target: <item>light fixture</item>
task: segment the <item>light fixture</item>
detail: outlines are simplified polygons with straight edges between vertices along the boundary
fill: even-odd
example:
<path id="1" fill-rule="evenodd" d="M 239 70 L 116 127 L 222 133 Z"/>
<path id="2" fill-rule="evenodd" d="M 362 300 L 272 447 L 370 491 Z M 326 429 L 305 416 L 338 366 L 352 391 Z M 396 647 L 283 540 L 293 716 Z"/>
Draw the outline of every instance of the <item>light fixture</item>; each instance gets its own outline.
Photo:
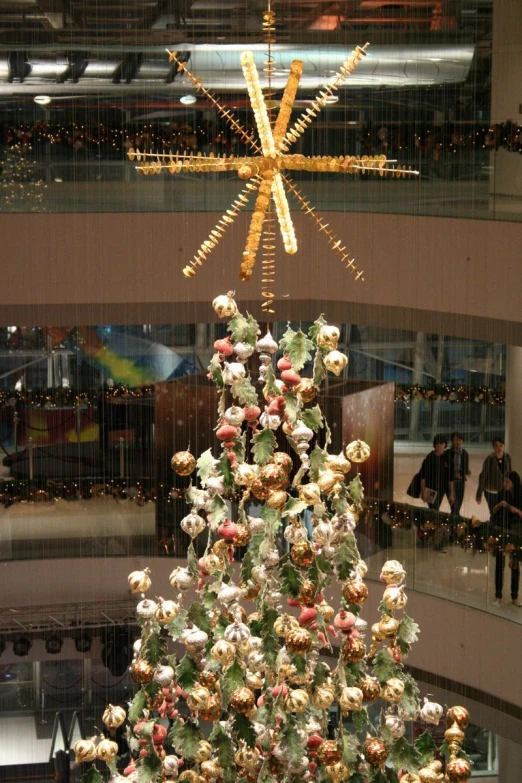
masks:
<path id="1" fill-rule="evenodd" d="M 36 95 L 34 98 L 34 102 L 42 106 L 46 106 L 50 104 L 52 100 L 51 96 L 45 95 Z"/>
<path id="2" fill-rule="evenodd" d="M 91 648 L 92 642 L 92 636 L 86 631 L 79 631 L 74 638 L 75 646 L 77 652 L 84 653 L 89 652 Z"/>
<path id="3" fill-rule="evenodd" d="M 185 95 L 180 97 L 180 102 L 185 105 L 192 105 L 196 103 L 197 101 L 197 97 L 189 94 L 190 95 Z"/>
<path id="4" fill-rule="evenodd" d="M 55 633 L 50 633 L 45 639 L 45 649 L 48 654 L 56 655 L 60 653 L 63 645 L 63 639 Z"/>
<path id="5" fill-rule="evenodd" d="M 15 637 L 13 644 L 13 651 L 16 656 L 23 657 L 27 656 L 31 648 L 32 644 L 31 640 L 27 636 L 22 635 Z"/>

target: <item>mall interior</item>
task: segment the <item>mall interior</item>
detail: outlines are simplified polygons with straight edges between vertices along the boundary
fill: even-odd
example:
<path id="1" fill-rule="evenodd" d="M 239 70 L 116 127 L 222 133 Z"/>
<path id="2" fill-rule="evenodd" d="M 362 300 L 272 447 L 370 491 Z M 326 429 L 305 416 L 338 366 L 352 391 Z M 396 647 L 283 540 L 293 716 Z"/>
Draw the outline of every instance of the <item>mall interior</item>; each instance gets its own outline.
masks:
<path id="1" fill-rule="evenodd" d="M 522 5 L 519 0 L 0 0 L 0 230 L 5 280 L 0 287 L 0 780 L 162 783 L 179 777 L 189 783 L 472 780 L 473 783 L 519 783 L 522 775 L 522 599 L 517 587 L 522 559 Z M 345 484 L 362 479 L 364 493 L 353 535 L 367 568 L 368 600 L 361 607 L 333 584 L 324 590 L 336 613 L 342 605 L 371 627 L 383 612 L 381 568 L 399 560 L 407 574 L 408 612 L 421 628 L 398 679 L 414 678 L 427 702 L 465 707 L 471 716 L 459 754 L 472 765 L 459 777 L 456 765 L 437 750 L 427 773 L 398 755 L 404 736 L 416 749 L 443 743 L 451 719 L 427 720 L 425 710 L 408 717 L 381 699 L 363 710 L 366 722 L 334 702 L 326 708 L 326 724 L 307 712 L 308 729 L 333 739 L 350 734 L 366 750 L 340 766 L 317 765 L 313 751 L 302 766 L 286 765 L 291 727 L 302 718 L 279 707 L 269 739 L 264 738 L 258 689 L 256 764 L 237 775 L 226 769 L 224 746 L 197 766 L 176 730 L 198 723 L 193 691 L 188 707 L 180 659 L 212 678 L 180 630 L 153 664 L 172 664 L 176 655 L 177 713 L 155 715 L 150 687 L 135 672 L 137 656 L 166 637 L 159 625 L 135 616 L 146 568 L 151 569 L 149 599 L 178 599 L 171 573 L 187 564 L 189 486 L 205 486 L 205 458 L 190 478 L 172 467 L 179 452 L 201 456 L 235 471 L 234 442 L 223 444 L 218 428 L 226 425 L 235 379 L 225 394 L 219 385 L 234 366 L 249 375 L 258 394 L 259 352 L 231 359 L 232 343 L 257 341 L 237 328 L 231 343 L 213 300 L 229 291 L 242 312 L 278 343 L 266 360 L 276 374 L 298 371 L 315 382 L 318 362 L 293 360 L 322 319 L 337 327 L 335 346 L 347 358 L 338 375 L 325 372 L 313 403 L 290 382 L 283 388 L 311 427 L 316 450 L 344 451 L 350 441 L 364 441 L 372 452 L 366 464 L 352 460 Z M 265 533 L 284 569 L 282 589 L 273 573 L 257 584 L 256 603 L 235 604 L 229 612 L 232 629 L 240 613 L 253 629 L 267 606 L 286 607 L 289 571 L 309 580 L 309 571 L 295 560 L 288 528 L 299 524 L 317 542 L 318 519 L 341 500 L 323 491 L 322 505 L 285 499 L 277 534 Z M 229 548 L 233 562 L 223 583 L 231 591 L 241 560 L 258 557 L 262 523 L 273 525 L 251 490 L 219 500 L 235 524 L 245 509 L 258 542 Z M 454 433 L 462 450 L 430 507 L 411 485 L 437 438 L 450 450 Z M 270 431 L 270 413 L 280 454 L 300 464 L 292 450 L 292 430 L 273 398 L 283 381 L 261 400 L 260 423 L 244 426 L 243 448 Z M 127 709 L 143 696 L 143 724 L 170 732 L 162 750 L 101 720 L 108 703 Z M 213 633 L 202 561 L 210 555 L 199 535 L 188 553 L 201 602 L 188 616 Z M 73 751 L 79 741 L 101 735 L 117 740 L 119 761 L 106 764 Z M 253 690 L 283 681 L 286 658 L 245 675 Z M 257 214 L 265 215 L 257 264 L 247 282 L 237 276 L 249 256 Z M 241 53 L 250 51 L 264 91 L 267 131 Z M 298 251 L 285 254 L 277 220 L 287 203 Z M 345 632 L 320 656 L 337 673 Z M 280 144 L 299 161 L 290 172 L 281 173 L 269 162 L 281 156 Z M 289 98 L 293 60 L 303 61 L 299 90 Z M 354 576 L 332 546 L 333 575 Z M 500 497 L 508 497 L 509 524 L 496 522 Z M 248 176 L 237 176 L 242 157 L 258 156 Z M 287 125 L 277 137 L 279 111 L 290 106 Z M 382 759 L 365 736 L 384 737 Z M 499 470 L 497 485 L 487 485 L 487 463 Z M 143 574 L 137 593 L 128 588 L 131 571 Z M 332 568 L 318 543 L 310 556 Z M 210 510 L 202 528 L 217 537 Z M 275 182 L 284 182 L 288 199 L 276 196 Z M 281 605 L 260 584 L 275 584 Z M 263 208 L 261 190 L 268 183 L 268 213 Z M 278 151 L 269 158 L 272 127 Z M 355 50 L 357 68 L 344 67 Z"/>

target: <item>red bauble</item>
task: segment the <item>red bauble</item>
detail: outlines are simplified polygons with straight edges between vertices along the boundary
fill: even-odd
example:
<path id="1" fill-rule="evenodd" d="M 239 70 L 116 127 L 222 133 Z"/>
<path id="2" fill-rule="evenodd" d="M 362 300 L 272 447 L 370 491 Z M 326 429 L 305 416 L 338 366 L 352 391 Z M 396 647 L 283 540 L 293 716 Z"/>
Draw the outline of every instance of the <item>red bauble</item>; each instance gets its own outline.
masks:
<path id="1" fill-rule="evenodd" d="M 252 690 L 246 687 L 239 687 L 232 692 L 229 703 L 230 707 L 235 711 L 242 714 L 248 713 L 255 706 L 255 696 Z"/>
<path id="2" fill-rule="evenodd" d="M 181 476 L 188 476 L 193 472 L 196 466 L 196 458 L 188 451 L 181 451 L 176 453 L 175 453 L 171 459 L 171 466 L 175 473 Z"/>
<path id="3" fill-rule="evenodd" d="M 260 500 L 266 500 L 269 496 L 272 489 L 268 488 L 263 485 L 258 477 L 251 483 L 251 490 L 255 497 Z"/>
<path id="4" fill-rule="evenodd" d="M 356 663 L 362 661 L 367 653 L 363 641 L 359 638 L 348 637 L 346 644 L 342 650 L 343 660 L 348 663 Z"/>
<path id="5" fill-rule="evenodd" d="M 213 694 L 209 697 L 207 708 L 204 710 L 199 710 L 198 713 L 199 718 L 205 721 L 210 722 L 214 722 L 219 719 L 223 709 L 219 696 Z"/>
<path id="6" fill-rule="evenodd" d="M 293 461 L 291 456 L 285 452 L 275 452 L 273 455 L 273 462 L 281 466 L 285 471 L 288 476 L 293 468 Z"/>
<path id="7" fill-rule="evenodd" d="M 379 698 L 381 691 L 381 687 L 377 680 L 369 677 L 366 677 L 357 684 L 357 686 L 363 693 L 364 701 L 368 703 L 372 703 Z"/>
<path id="8" fill-rule="evenodd" d="M 219 440 L 224 441 L 233 441 L 237 437 L 238 433 L 238 429 L 228 424 L 224 424 L 218 428 L 216 432 L 216 436 Z"/>
<path id="9" fill-rule="evenodd" d="M 381 767 L 387 759 L 388 753 L 385 743 L 380 739 L 376 737 L 368 737 L 364 743 L 363 747 L 363 751 L 366 759 L 371 765 Z"/>
<path id="10" fill-rule="evenodd" d="M 286 471 L 283 466 L 275 463 L 269 463 L 262 468 L 259 474 L 259 483 L 265 488 L 272 490 L 282 489 L 288 482 L 288 476 Z"/>
<path id="11" fill-rule="evenodd" d="M 312 643 L 312 635 L 306 629 L 299 627 L 295 627 L 290 630 L 285 639 L 285 643 L 288 650 L 294 653 L 301 654 L 306 652 L 311 649 Z"/>
<path id="12" fill-rule="evenodd" d="M 153 727 L 152 736 L 152 740 L 155 746 L 162 745 L 167 737 L 167 729 L 161 724 L 155 723 Z"/>
<path id="13" fill-rule="evenodd" d="M 471 767 L 468 761 L 462 758 L 457 758 L 448 762 L 446 769 L 446 776 L 449 783 L 463 783 L 471 778 Z"/>
<path id="14" fill-rule="evenodd" d="M 349 604 L 360 606 L 365 602 L 368 596 L 368 588 L 361 580 L 348 580 L 343 587 L 343 596 L 346 602 Z"/>
<path id="15" fill-rule="evenodd" d="M 145 660 L 138 660 L 131 665 L 130 670 L 131 676 L 135 682 L 142 684 L 150 682 L 153 678 L 154 672 L 152 665 Z"/>
<path id="16" fill-rule="evenodd" d="M 233 522 L 230 519 L 226 518 L 223 523 L 219 526 L 217 531 L 219 536 L 226 541 L 232 542 L 236 536 L 238 532 L 238 526 Z"/>
<path id="17" fill-rule="evenodd" d="M 291 558 L 296 565 L 303 567 L 308 567 L 314 561 L 316 554 L 313 545 L 307 540 L 298 540 L 292 547 L 290 553 Z"/>
<path id="18" fill-rule="evenodd" d="M 257 406 L 253 406 L 251 407 L 247 407 L 243 408 L 243 412 L 245 416 L 245 420 L 248 422 L 253 422 L 258 420 L 261 413 L 261 409 Z"/>
<path id="19" fill-rule="evenodd" d="M 215 691 L 219 682 L 219 676 L 217 672 L 211 671 L 202 671 L 199 675 L 199 681 L 201 685 L 212 691 Z"/>
<path id="20" fill-rule="evenodd" d="M 312 606 L 315 604 L 317 596 L 317 589 L 315 584 L 310 580 L 307 579 L 303 581 L 299 595 L 299 603 Z"/>
<path id="21" fill-rule="evenodd" d="M 468 726 L 470 721 L 470 717 L 469 713 L 467 709 L 461 706 L 454 706 L 449 708 L 447 712 L 447 721 L 448 725 L 451 725 L 456 722 L 460 729 L 464 730 Z"/>
<path id="22" fill-rule="evenodd" d="M 164 700 L 163 691 L 160 689 L 152 696 L 145 692 L 145 696 L 146 704 L 147 708 L 151 710 L 155 710 L 160 708 Z"/>
<path id="23" fill-rule="evenodd" d="M 327 766 L 332 766 L 341 760 L 342 756 L 342 750 L 338 743 L 334 740 L 324 740 L 318 747 L 316 753 L 318 760 Z"/>
<path id="24" fill-rule="evenodd" d="M 247 526 L 238 523 L 237 528 L 237 532 L 231 543 L 235 546 L 241 547 L 246 545 L 250 541 L 251 535 L 250 531 Z"/>

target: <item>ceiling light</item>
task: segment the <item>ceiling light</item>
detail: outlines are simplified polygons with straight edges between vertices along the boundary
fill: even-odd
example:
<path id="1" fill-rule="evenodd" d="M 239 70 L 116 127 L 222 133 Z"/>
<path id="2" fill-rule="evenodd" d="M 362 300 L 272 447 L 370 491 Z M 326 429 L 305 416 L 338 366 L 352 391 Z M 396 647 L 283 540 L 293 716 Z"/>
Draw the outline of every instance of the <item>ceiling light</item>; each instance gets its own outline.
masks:
<path id="1" fill-rule="evenodd" d="M 54 633 L 50 633 L 45 639 L 45 648 L 47 653 L 55 655 L 60 653 L 63 645 L 63 638 Z"/>
<path id="2" fill-rule="evenodd" d="M 13 650 L 14 654 L 20 657 L 26 657 L 31 649 L 32 643 L 28 636 L 21 635 L 21 636 L 16 637 L 13 643 Z"/>
<path id="3" fill-rule="evenodd" d="M 75 637 L 75 647 L 78 652 L 83 653 L 89 652 L 91 648 L 92 642 L 92 637 L 88 632 L 84 631 L 80 631 Z"/>
<path id="4" fill-rule="evenodd" d="M 197 100 L 196 96 L 192 95 L 187 95 L 180 97 L 180 102 L 185 105 L 190 105 L 194 104 L 198 101 Z"/>
<path id="5" fill-rule="evenodd" d="M 46 106 L 50 104 L 52 100 L 50 96 L 46 95 L 36 95 L 34 98 L 34 102 L 42 106 Z"/>

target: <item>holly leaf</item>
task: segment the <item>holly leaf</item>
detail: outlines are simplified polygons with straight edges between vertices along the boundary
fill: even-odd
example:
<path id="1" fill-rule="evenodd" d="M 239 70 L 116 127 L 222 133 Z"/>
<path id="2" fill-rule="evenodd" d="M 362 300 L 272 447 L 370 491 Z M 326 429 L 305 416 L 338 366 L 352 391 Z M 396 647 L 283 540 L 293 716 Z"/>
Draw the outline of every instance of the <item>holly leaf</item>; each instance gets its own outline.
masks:
<path id="1" fill-rule="evenodd" d="M 221 678 L 221 689 L 223 708 L 226 709 L 232 692 L 237 688 L 244 686 L 245 673 L 240 663 L 237 660 L 231 664 Z"/>
<path id="2" fill-rule="evenodd" d="M 128 712 L 128 716 L 129 722 L 133 725 L 139 721 L 144 717 L 143 712 L 146 706 L 146 694 L 144 690 L 140 689 L 136 694 L 133 699 Z"/>
<path id="3" fill-rule="evenodd" d="M 398 677 L 401 673 L 399 667 L 389 654 L 386 649 L 378 651 L 373 660 L 373 676 L 377 678 L 380 683 L 384 683 L 389 679 L 393 677 Z"/>
<path id="4" fill-rule="evenodd" d="M 331 672 L 328 666 L 324 662 L 319 661 L 315 667 L 313 684 L 312 685 L 313 688 L 317 688 L 326 682 L 331 675 Z"/>
<path id="5" fill-rule="evenodd" d="M 309 469 L 310 478 L 314 481 L 318 478 L 319 474 L 323 469 L 328 456 L 326 450 L 320 447 L 316 444 L 310 455 L 310 471 Z"/>
<path id="6" fill-rule="evenodd" d="M 411 675 L 403 673 L 400 676 L 404 683 L 404 692 L 400 704 L 406 713 L 412 718 L 416 716 L 420 707 L 420 694 L 419 689 L 415 680 Z"/>
<path id="7" fill-rule="evenodd" d="M 151 753 L 140 760 L 136 766 L 137 776 L 138 783 L 150 783 L 153 781 L 162 781 L 162 763 L 156 753 Z"/>
<path id="8" fill-rule="evenodd" d="M 327 321 L 324 318 L 323 314 L 321 314 L 308 331 L 308 336 L 315 342 L 317 341 L 317 337 L 321 326 L 327 325 Z"/>
<path id="9" fill-rule="evenodd" d="M 275 609 L 266 609 L 263 613 L 261 619 L 262 627 L 260 635 L 263 640 L 262 648 L 264 660 L 269 666 L 273 666 L 281 647 L 281 643 L 274 629 L 274 624 L 279 615 Z"/>
<path id="10" fill-rule="evenodd" d="M 258 324 L 254 318 L 248 312 L 246 317 L 242 314 L 238 312 L 228 321 L 227 329 L 231 334 L 231 342 L 234 344 L 238 342 L 243 342 L 255 346 L 257 339 L 261 332 Z"/>
<path id="11" fill-rule="evenodd" d="M 294 516 L 299 514 L 305 510 L 309 505 L 305 502 L 291 496 L 286 503 L 283 511 L 281 514 L 282 518 L 292 515 Z"/>
<path id="12" fill-rule="evenodd" d="M 288 556 L 287 558 L 280 568 L 281 588 L 282 593 L 296 599 L 300 593 L 302 585 L 302 578 L 300 573 Z"/>
<path id="13" fill-rule="evenodd" d="M 362 502 L 364 498 L 364 489 L 359 473 L 348 483 L 348 493 L 353 503 L 359 510 L 362 506 Z"/>
<path id="14" fill-rule="evenodd" d="M 205 491 L 196 487 L 191 483 L 186 491 L 186 496 L 187 502 L 193 505 L 198 504 L 200 508 L 205 502 L 207 495 Z"/>
<path id="15" fill-rule="evenodd" d="M 168 736 L 176 752 L 187 761 L 193 761 L 196 755 L 200 741 L 205 738 L 196 724 L 192 719 L 188 718 L 183 722 L 180 718 L 177 718 L 170 731 Z"/>
<path id="16" fill-rule="evenodd" d="M 141 657 L 144 657 L 152 666 L 156 666 L 160 660 L 165 655 L 166 647 L 166 639 L 158 633 L 152 632 L 145 637 L 140 653 Z"/>
<path id="17" fill-rule="evenodd" d="M 194 577 L 198 574 L 199 570 L 198 559 L 194 547 L 193 541 L 192 540 L 187 550 L 187 567 L 191 575 Z"/>
<path id="18" fill-rule="evenodd" d="M 323 427 L 323 418 L 321 410 L 318 404 L 313 407 L 314 408 L 304 409 L 301 414 L 301 417 L 304 424 L 315 432 L 316 432 Z"/>
<path id="19" fill-rule="evenodd" d="M 217 387 L 223 389 L 225 386 L 222 376 L 222 367 L 221 363 L 219 359 L 219 354 L 217 353 L 213 355 L 213 356 L 207 369 L 213 380 Z"/>
<path id="20" fill-rule="evenodd" d="M 245 583 L 249 581 L 251 577 L 252 571 L 254 565 L 252 553 L 249 549 L 243 557 L 241 563 L 240 571 L 241 575 L 241 581 Z"/>
<path id="21" fill-rule="evenodd" d="M 245 377 L 241 382 L 230 387 L 231 392 L 233 397 L 238 400 L 241 406 L 250 407 L 256 406 L 258 403 L 258 393 L 248 377 Z"/>
<path id="22" fill-rule="evenodd" d="M 182 634 L 186 627 L 187 623 L 187 618 L 188 614 L 186 610 L 181 607 L 173 621 L 166 626 L 168 635 L 175 641 L 179 640 Z"/>
<path id="23" fill-rule="evenodd" d="M 272 395 L 278 396 L 280 393 L 280 391 L 275 383 L 276 379 L 273 368 L 271 364 L 268 364 L 266 372 L 264 378 L 263 395 L 264 399 L 268 400 Z"/>
<path id="24" fill-rule="evenodd" d="M 318 347 L 315 354 L 313 368 L 313 372 L 312 376 L 314 385 L 319 388 L 327 373 L 326 366 L 325 368 L 322 352 Z"/>
<path id="25" fill-rule="evenodd" d="M 228 510 L 226 503 L 219 494 L 215 494 L 205 505 L 205 509 L 211 530 L 216 531 L 219 526 L 227 516 Z"/>
<path id="26" fill-rule="evenodd" d="M 187 654 L 185 654 L 176 668 L 176 682 L 182 690 L 188 693 L 191 693 L 195 686 L 199 675 L 199 671 L 195 661 Z"/>
<path id="27" fill-rule="evenodd" d="M 420 629 L 418 624 L 409 616 L 405 615 L 401 620 L 396 639 L 397 643 L 399 646 L 404 656 L 409 652 L 411 645 L 417 641 Z"/>
<path id="28" fill-rule="evenodd" d="M 420 759 L 419 767 L 425 767 L 434 757 L 437 747 L 431 734 L 427 731 L 426 731 L 415 740 L 415 747 L 419 753 Z"/>
<path id="29" fill-rule="evenodd" d="M 421 765 L 421 757 L 419 752 L 415 746 L 409 745 L 411 744 L 403 737 L 394 741 L 389 752 L 389 758 L 396 770 L 403 769 L 408 772 L 417 772 Z"/>
<path id="30" fill-rule="evenodd" d="M 248 747 L 254 748 L 256 743 L 256 735 L 252 724 L 245 714 L 236 714 L 233 725 L 233 731 L 237 740 L 244 740 Z"/>
<path id="31" fill-rule="evenodd" d="M 299 763 L 305 753 L 305 740 L 306 734 L 298 729 L 296 718 L 292 716 L 289 718 L 280 731 L 279 736 L 279 742 L 285 749 L 286 762 L 291 765 Z"/>
<path id="32" fill-rule="evenodd" d="M 314 348 L 314 344 L 300 329 L 296 332 L 289 326 L 280 341 L 280 346 L 292 365 L 294 370 L 297 372 L 304 367 L 307 362 L 311 360 L 312 356 L 311 352 Z"/>
<path id="33" fill-rule="evenodd" d="M 363 731 L 365 727 L 369 724 L 369 719 L 367 709 L 363 708 L 362 710 L 352 712 L 351 716 L 354 727 L 357 733 Z"/>
<path id="34" fill-rule="evenodd" d="M 288 419 L 291 424 L 295 424 L 299 416 L 301 408 L 298 398 L 294 394 L 290 393 L 283 394 L 286 405 L 285 409 Z"/>
<path id="35" fill-rule="evenodd" d="M 205 608 L 202 604 L 194 601 L 191 605 L 188 611 L 187 620 L 195 625 L 210 636 L 212 633 L 212 627 L 208 618 L 208 614 Z"/>
<path id="36" fill-rule="evenodd" d="M 265 465 L 271 458 L 273 453 L 277 446 L 277 442 L 272 430 L 266 428 L 253 436 L 252 441 L 253 445 L 252 450 L 256 464 L 261 465 Z"/>
<path id="37" fill-rule="evenodd" d="M 333 561 L 337 571 L 340 580 L 344 580 L 348 578 L 353 568 L 354 563 L 358 562 L 360 558 L 355 541 L 355 538 L 352 533 L 351 535 L 347 536 L 335 554 Z"/>
<path id="38" fill-rule="evenodd" d="M 342 760 L 345 765 L 349 767 L 355 764 L 360 753 L 360 745 L 357 736 L 351 734 L 346 731 L 342 730 L 341 735 Z"/>
<path id="39" fill-rule="evenodd" d="M 101 774 L 98 770 L 94 764 L 88 768 L 81 778 L 81 783 L 103 783 L 103 779 Z"/>
<path id="40" fill-rule="evenodd" d="M 215 750 L 221 767 L 223 768 L 225 781 L 233 781 L 235 776 L 234 751 L 234 746 L 229 733 L 223 727 L 219 721 L 215 721 L 213 729 L 208 739 Z"/>
<path id="41" fill-rule="evenodd" d="M 223 475 L 227 487 L 232 487 L 233 483 L 233 477 L 230 465 L 230 461 L 225 453 L 223 454 L 218 462 L 218 467 L 219 473 Z"/>
<path id="42" fill-rule="evenodd" d="M 212 454 L 212 450 L 210 448 L 201 454 L 197 461 L 197 474 L 202 484 L 204 485 L 209 477 L 213 474 L 216 461 Z"/>

